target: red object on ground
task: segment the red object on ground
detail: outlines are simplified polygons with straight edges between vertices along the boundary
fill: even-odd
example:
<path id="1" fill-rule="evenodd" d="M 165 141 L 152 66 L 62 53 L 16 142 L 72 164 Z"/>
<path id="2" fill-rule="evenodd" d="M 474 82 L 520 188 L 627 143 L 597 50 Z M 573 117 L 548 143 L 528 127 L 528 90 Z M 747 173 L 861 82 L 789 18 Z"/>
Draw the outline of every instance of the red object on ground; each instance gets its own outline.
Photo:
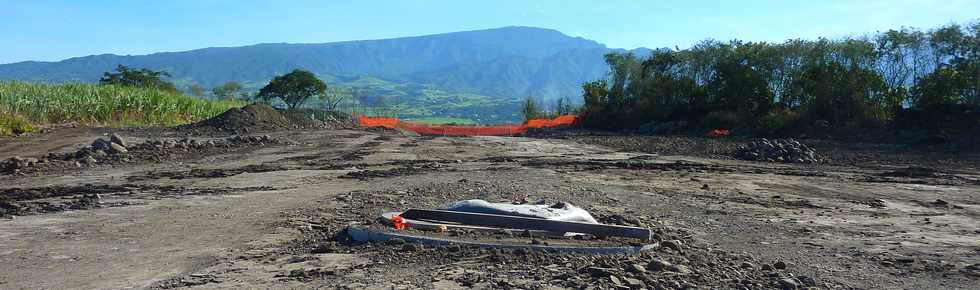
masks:
<path id="1" fill-rule="evenodd" d="M 708 135 L 715 137 L 723 137 L 730 136 L 730 130 L 726 129 L 715 129 L 708 133 Z"/>
<path id="2" fill-rule="evenodd" d="M 412 131 L 420 134 L 435 135 L 458 136 L 511 136 L 523 134 L 529 129 L 534 128 L 542 128 L 577 125 L 580 117 L 576 115 L 564 115 L 554 119 L 533 119 L 524 124 L 482 125 L 467 126 L 465 125 L 434 125 L 402 121 L 397 118 L 371 117 L 361 116 L 358 119 L 360 126 L 367 127 L 382 127 Z"/>
<path id="3" fill-rule="evenodd" d="M 404 218 L 403 219 L 400 215 L 396 215 L 391 218 L 391 220 L 392 224 L 395 230 L 400 230 L 404 229 L 407 225 L 407 224 Z"/>

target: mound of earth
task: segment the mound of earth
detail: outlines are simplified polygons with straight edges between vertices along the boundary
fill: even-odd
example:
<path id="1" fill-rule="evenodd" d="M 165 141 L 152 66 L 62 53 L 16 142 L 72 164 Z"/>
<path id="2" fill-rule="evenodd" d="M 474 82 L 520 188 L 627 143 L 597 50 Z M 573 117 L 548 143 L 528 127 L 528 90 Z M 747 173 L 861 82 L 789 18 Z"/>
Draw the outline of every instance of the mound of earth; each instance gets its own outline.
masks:
<path id="1" fill-rule="evenodd" d="M 341 122 L 332 116 L 323 117 L 323 112 L 315 112 L 311 110 L 303 110 L 287 111 L 277 109 L 265 104 L 254 103 L 241 108 L 233 108 L 217 116 L 195 123 L 178 127 L 187 130 L 206 130 L 211 129 L 216 131 L 233 132 L 243 132 L 270 131 L 284 129 L 334 128 L 339 127 Z"/>

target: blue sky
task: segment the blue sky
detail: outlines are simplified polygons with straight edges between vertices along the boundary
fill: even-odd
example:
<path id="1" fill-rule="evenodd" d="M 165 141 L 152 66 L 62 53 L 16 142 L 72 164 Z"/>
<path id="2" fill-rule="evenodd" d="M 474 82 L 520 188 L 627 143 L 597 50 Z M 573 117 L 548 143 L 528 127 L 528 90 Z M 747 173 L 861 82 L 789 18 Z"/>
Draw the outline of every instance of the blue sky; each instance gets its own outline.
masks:
<path id="1" fill-rule="evenodd" d="M 539 1 L 502 0 L 484 1 L 466 0 L 346 1 L 172 0 L 61 0 L 0 0 L 0 63 L 34 60 L 50 61 L 99 53 L 133 54 L 186 50 L 217 46 L 234 46 L 275 42 L 310 43 L 409 36 L 516 25 L 552 28 L 573 36 L 581 36 L 618 48 L 687 46 L 706 38 L 725 40 L 736 38 L 755 41 L 780 41 L 790 38 L 838 37 L 863 34 L 905 26 L 928 28 L 955 22 L 962 23 L 980 18 L 980 0 L 757 0 L 703 1 L 609 0 L 601 1 L 557 0 Z"/>

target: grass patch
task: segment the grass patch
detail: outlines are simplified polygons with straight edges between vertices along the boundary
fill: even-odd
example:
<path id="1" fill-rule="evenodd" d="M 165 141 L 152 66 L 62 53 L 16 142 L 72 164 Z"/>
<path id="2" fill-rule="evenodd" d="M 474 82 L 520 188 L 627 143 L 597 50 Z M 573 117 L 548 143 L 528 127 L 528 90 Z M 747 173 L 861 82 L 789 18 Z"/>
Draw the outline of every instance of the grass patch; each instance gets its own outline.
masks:
<path id="1" fill-rule="evenodd" d="M 156 89 L 74 83 L 68 84 L 48 84 L 13 81 L 0 81 L 0 132 L 10 132 L 19 127 L 35 125 L 75 122 L 119 127 L 123 126 L 176 125 L 194 122 L 214 116 L 234 107 L 241 107 L 246 103 L 238 101 L 210 101 Z"/>
<path id="2" fill-rule="evenodd" d="M 17 135 L 25 133 L 32 132 L 35 128 L 26 119 L 18 115 L 0 110 L 0 137 L 4 136 L 8 136 Z"/>

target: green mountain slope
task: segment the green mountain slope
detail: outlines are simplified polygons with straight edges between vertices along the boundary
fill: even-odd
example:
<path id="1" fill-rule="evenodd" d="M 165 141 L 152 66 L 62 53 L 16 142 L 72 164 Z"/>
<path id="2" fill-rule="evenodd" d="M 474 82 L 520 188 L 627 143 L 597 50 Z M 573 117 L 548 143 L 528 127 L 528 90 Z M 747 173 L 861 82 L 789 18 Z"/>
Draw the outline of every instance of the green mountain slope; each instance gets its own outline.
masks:
<path id="1" fill-rule="evenodd" d="M 106 71 L 113 70 L 117 64 L 166 71 L 172 74 L 172 80 L 181 87 L 197 84 L 207 87 L 214 87 L 228 81 L 239 81 L 254 91 L 273 77 L 297 68 L 311 71 L 327 78 L 334 76 L 368 76 L 398 85 L 394 90 L 407 90 L 399 93 L 407 98 L 429 96 L 412 102 L 428 102 L 434 99 L 453 100 L 448 97 L 430 97 L 456 94 L 471 103 L 475 95 L 492 102 L 509 103 L 514 99 L 529 96 L 544 99 L 579 95 L 579 83 L 604 76 L 608 70 L 602 60 L 603 54 L 614 50 L 594 41 L 565 35 L 555 30 L 529 27 L 506 27 L 493 29 L 391 39 L 352 41 L 316 44 L 263 44 L 240 47 L 208 48 L 181 52 L 169 52 L 135 56 L 99 55 L 73 58 L 56 62 L 24 62 L 0 65 L 0 79 L 52 82 L 94 82 Z M 337 85 L 349 86 L 348 81 L 338 78 Z M 419 87 L 426 87 L 439 93 L 424 93 Z M 445 103 L 448 109 L 454 105 Z"/>

